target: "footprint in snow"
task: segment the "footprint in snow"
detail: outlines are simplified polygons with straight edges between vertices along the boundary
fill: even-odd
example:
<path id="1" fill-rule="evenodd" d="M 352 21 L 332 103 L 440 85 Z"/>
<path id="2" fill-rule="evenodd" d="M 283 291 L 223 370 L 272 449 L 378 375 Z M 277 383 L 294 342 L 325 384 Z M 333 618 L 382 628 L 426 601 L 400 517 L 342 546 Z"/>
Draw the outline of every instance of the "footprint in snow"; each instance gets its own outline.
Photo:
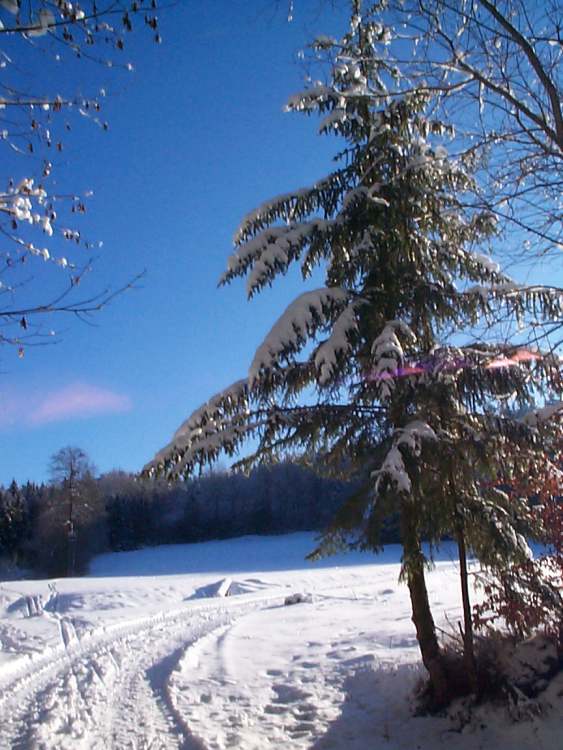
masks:
<path id="1" fill-rule="evenodd" d="M 274 685 L 272 688 L 277 697 L 273 699 L 272 703 L 283 704 L 287 704 L 302 701 L 313 696 L 310 692 L 305 691 L 292 685 L 286 684 L 282 684 L 278 685 Z"/>

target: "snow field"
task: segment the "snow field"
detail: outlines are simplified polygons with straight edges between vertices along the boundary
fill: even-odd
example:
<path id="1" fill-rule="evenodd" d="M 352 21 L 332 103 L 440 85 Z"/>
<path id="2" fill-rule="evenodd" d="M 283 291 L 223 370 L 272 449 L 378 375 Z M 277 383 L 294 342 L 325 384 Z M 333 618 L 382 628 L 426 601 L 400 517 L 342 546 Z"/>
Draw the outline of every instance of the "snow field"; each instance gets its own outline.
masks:
<path id="1" fill-rule="evenodd" d="M 388 548 L 381 557 L 352 556 L 315 566 L 302 560 L 315 543 L 309 534 L 270 538 L 250 538 L 103 556 L 93 564 L 94 577 L 55 581 L 10 581 L 0 585 L 0 750 L 16 748 L 41 750 L 162 749 L 194 750 L 296 748 L 363 750 L 382 747 L 390 750 L 485 749 L 560 750 L 563 720 L 555 708 L 541 718 L 514 725 L 506 714 L 483 709 L 478 721 L 466 724 L 462 703 L 446 717 L 414 718 L 411 709 L 411 691 L 422 675 L 406 586 L 398 584 L 400 548 Z M 438 625 L 448 632 L 456 628 L 460 615 L 457 568 L 446 545 L 435 568 L 428 576 L 429 591 Z M 561 683 L 546 693 L 545 705 L 560 706 Z M 286 596 L 297 593 L 310 594 L 310 601 L 284 607 Z"/>

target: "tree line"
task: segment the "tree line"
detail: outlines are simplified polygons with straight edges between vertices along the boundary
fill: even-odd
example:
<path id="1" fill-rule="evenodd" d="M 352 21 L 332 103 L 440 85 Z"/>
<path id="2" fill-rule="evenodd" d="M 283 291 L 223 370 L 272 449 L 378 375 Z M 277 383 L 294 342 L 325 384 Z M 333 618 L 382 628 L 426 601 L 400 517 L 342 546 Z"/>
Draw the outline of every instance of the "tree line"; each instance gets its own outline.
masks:
<path id="1" fill-rule="evenodd" d="M 19 485 L 15 480 L 6 488 L 0 489 L 0 564 L 29 570 L 34 576 L 60 576 L 86 573 L 92 556 L 105 552 L 131 550 L 154 545 L 187 543 L 252 534 L 276 534 L 308 530 L 322 530 L 354 489 L 354 482 L 322 478 L 314 471 L 289 461 L 257 468 L 249 476 L 217 470 L 183 483 L 152 482 L 140 481 L 133 475 L 122 471 L 114 471 L 95 477 L 93 467 L 86 461 L 71 470 L 68 466 L 48 483 L 40 484 L 29 482 Z M 387 541 L 399 541 L 390 524 Z"/>

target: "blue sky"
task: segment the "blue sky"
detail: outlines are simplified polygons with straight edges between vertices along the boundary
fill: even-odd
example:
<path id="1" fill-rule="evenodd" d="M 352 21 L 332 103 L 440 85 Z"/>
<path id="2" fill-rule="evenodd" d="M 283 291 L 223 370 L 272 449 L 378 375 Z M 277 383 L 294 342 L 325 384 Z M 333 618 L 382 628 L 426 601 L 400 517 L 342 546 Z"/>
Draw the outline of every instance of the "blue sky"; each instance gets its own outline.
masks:
<path id="1" fill-rule="evenodd" d="M 316 136 L 316 121 L 282 112 L 285 99 L 303 87 L 304 69 L 296 54 L 316 33 L 339 33 L 345 21 L 326 3 L 296 3 L 293 22 L 288 23 L 286 2 L 224 0 L 212 3 L 180 3 L 159 15 L 163 45 L 155 45 L 142 28 L 128 38 L 124 59 L 134 61 L 135 73 L 115 72 L 83 62 L 55 67 L 47 57 L 29 62 L 26 72 L 36 91 L 80 90 L 87 93 L 106 87 L 103 116 L 111 124 L 108 133 L 84 120 L 65 135 L 64 150 L 52 172 L 60 190 L 95 193 L 88 201 L 88 213 L 77 222 L 84 235 L 104 242 L 83 294 L 126 283 L 134 274 L 147 269 L 139 288 L 124 295 L 87 324 L 69 317 L 57 320 L 58 344 L 27 349 L 23 360 L 7 345 L 0 351 L 0 482 L 46 479 L 49 457 L 64 445 L 78 445 L 86 451 L 101 472 L 116 468 L 136 471 L 162 447 L 185 416 L 214 393 L 245 374 L 256 347 L 301 284 L 295 274 L 251 302 L 246 301 L 243 282 L 218 290 L 216 285 L 232 246 L 231 237 L 243 215 L 270 196 L 309 184 L 328 170 L 336 141 Z M 43 292 L 63 278 L 40 267 L 37 278 Z M 30 172 L 30 161 L 10 157 L 9 167 L 16 177 Z M 23 287 L 18 302 L 32 292 Z"/>
<path id="2" fill-rule="evenodd" d="M 100 471 L 118 468 L 136 472 L 164 445 L 187 415 L 212 395 L 244 375 L 257 347 L 279 314 L 303 286 L 296 272 L 248 303 L 242 281 L 218 290 L 217 283 L 232 247 L 232 236 L 244 214 L 274 195 L 309 184 L 327 172 L 338 142 L 318 135 L 316 119 L 282 113 L 285 100 L 303 87 L 305 70 L 296 53 L 319 32 L 338 35 L 346 28 L 346 6 L 318 0 L 295 2 L 294 20 L 287 22 L 287 0 L 217 0 L 212 3 L 181 2 L 159 15 L 163 45 L 155 45 L 141 27 L 128 37 L 123 59 L 134 62 L 135 73 L 114 71 L 82 61 L 56 65 L 37 42 L 38 57 L 26 57 L 23 79 L 36 91 L 95 93 L 102 85 L 107 91 L 102 116 L 111 124 L 108 133 L 84 120 L 64 135 L 64 151 L 57 158 L 53 176 L 56 188 L 66 192 L 94 191 L 85 216 L 76 221 L 84 235 L 104 242 L 83 293 L 87 296 L 108 286 L 118 287 L 146 268 L 140 287 L 121 296 L 88 324 L 66 316 L 56 322 L 61 340 L 55 345 L 27 349 L 23 360 L 11 346 L 0 349 L 0 482 L 46 479 L 50 455 L 66 444 L 84 448 Z M 16 177 L 29 173 L 32 161 L 3 152 L 3 167 Z M 37 276 L 39 297 L 51 292 L 62 277 L 45 266 Z M 30 285 L 19 292 L 18 303 L 23 303 L 34 288 Z"/>

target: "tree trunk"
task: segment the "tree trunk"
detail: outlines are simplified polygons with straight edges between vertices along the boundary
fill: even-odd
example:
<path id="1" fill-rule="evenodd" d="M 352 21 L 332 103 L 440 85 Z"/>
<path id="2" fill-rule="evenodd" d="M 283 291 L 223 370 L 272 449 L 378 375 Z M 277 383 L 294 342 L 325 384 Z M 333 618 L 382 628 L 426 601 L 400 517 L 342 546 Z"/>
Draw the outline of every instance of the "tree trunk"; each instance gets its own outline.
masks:
<path id="1" fill-rule="evenodd" d="M 468 582 L 467 561 L 467 555 L 463 527 L 460 525 L 457 531 L 457 537 L 460 566 L 460 573 L 464 620 L 463 640 L 464 648 L 463 658 L 472 692 L 476 693 L 478 688 L 477 672 L 474 651 L 474 640 L 472 623 L 470 598 Z"/>
<path id="2" fill-rule="evenodd" d="M 448 703 L 448 682 L 443 657 L 437 639 L 435 626 L 430 608 L 424 573 L 424 560 L 417 532 L 413 509 L 404 502 L 403 507 L 401 524 L 402 528 L 404 559 L 404 572 L 409 590 L 412 610 L 412 620 L 415 626 L 419 646 L 423 663 L 429 674 L 434 707 L 438 708 Z"/>

